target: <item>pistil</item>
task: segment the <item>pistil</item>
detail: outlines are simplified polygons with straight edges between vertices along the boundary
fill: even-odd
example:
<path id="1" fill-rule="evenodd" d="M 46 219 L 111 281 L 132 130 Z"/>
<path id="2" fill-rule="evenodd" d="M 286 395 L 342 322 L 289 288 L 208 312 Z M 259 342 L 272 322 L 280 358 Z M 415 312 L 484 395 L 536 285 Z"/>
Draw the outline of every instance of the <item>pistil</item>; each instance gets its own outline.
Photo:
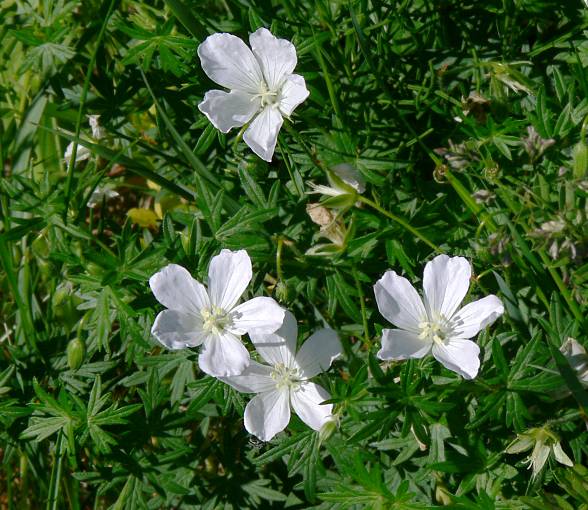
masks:
<path id="1" fill-rule="evenodd" d="M 256 100 L 254 99 L 260 98 L 262 108 L 269 105 L 273 106 L 277 104 L 277 100 L 278 92 L 274 92 L 269 90 L 265 82 L 262 82 L 261 87 L 260 85 L 261 92 L 252 96 L 251 101 Z"/>

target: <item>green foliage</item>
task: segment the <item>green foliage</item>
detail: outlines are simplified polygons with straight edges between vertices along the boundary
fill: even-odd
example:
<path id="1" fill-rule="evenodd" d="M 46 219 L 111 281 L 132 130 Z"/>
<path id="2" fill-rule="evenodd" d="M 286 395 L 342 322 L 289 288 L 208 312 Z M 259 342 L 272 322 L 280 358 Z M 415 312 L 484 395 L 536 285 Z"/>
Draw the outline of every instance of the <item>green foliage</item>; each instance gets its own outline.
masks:
<path id="1" fill-rule="evenodd" d="M 0 3 L 0 319 L 0 508 L 200 509 L 228 508 L 416 509 L 447 505 L 457 509 L 588 508 L 587 431 L 588 394 L 558 348 L 570 336 L 588 345 L 588 155 L 586 135 L 588 112 L 588 11 L 582 1 L 349 1 L 305 0 L 102 2 L 7 0 Z M 211 258 L 223 248 L 248 250 L 255 266 L 250 295 L 272 295 L 297 315 L 303 335 L 327 324 L 339 331 L 346 353 L 320 381 L 331 393 L 338 421 L 336 430 L 314 432 L 294 416 L 287 430 L 265 445 L 245 433 L 242 416 L 248 397 L 199 371 L 196 351 L 165 351 L 149 334 L 159 306 L 149 290 L 148 278 L 169 262 L 181 264 L 202 282 Z M 505 304 L 505 317 L 477 337 L 483 366 L 476 380 L 465 381 L 430 358 L 383 364 L 375 355 L 385 321 L 378 312 L 371 286 L 390 267 L 417 284 L 424 266 L 437 252 L 467 256 L 475 272 L 468 300 L 496 292 Z M 243 38 L 262 25 L 293 42 L 311 95 L 284 124 L 271 165 L 251 154 L 238 133 L 220 134 L 196 108 L 212 84 L 201 69 L 196 49 L 208 34 L 225 30 Z M 526 431 L 545 427 L 554 432 L 575 467 L 566 467 L 551 457 L 536 477 L 527 469 L 525 453 L 506 453 L 507 446 Z M 310 183 L 328 185 L 331 167 L 351 163 L 367 181 L 366 191 L 328 198 L 310 194 Z M 343 234 L 342 243 L 327 243 L 305 207 L 319 201 L 331 210 Z M 92 153 L 87 161 L 68 165 L 62 157 L 70 141 Z M 94 190 L 115 189 L 120 196 L 87 206 Z M 99 115 L 104 136 L 96 137 L 86 123 L 88 114 Z"/>

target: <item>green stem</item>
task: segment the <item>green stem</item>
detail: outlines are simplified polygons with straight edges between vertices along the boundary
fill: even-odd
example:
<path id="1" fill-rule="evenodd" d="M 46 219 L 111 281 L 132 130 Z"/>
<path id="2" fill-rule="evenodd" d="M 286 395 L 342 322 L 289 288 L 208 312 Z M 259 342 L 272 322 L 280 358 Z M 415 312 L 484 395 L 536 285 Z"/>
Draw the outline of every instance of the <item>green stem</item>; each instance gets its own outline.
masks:
<path id="1" fill-rule="evenodd" d="M 357 271 L 355 265 L 352 265 L 352 271 L 353 277 L 356 285 L 356 289 L 358 293 L 360 302 L 360 307 L 362 318 L 362 322 L 364 333 L 364 343 L 368 350 L 370 350 L 372 345 L 370 340 L 368 328 L 367 313 L 365 303 L 365 299 L 361 284 L 357 275 Z"/>
<path id="2" fill-rule="evenodd" d="M 73 174 L 75 167 L 75 163 L 78 143 L 77 141 L 80 135 L 82 118 L 90 83 L 90 79 L 94 69 L 98 52 L 110 17 L 114 9 L 115 0 L 111 0 L 108 10 L 101 27 L 94 50 L 91 57 L 85 78 L 80 101 L 76 123 L 75 138 L 73 145 L 72 152 L 67 171 L 67 177 L 65 187 L 65 197 L 64 204 L 63 221 L 67 224 L 67 214 L 69 206 L 73 180 Z"/>
<path id="3" fill-rule="evenodd" d="M 487 229 L 491 232 L 495 232 L 497 229 L 496 225 L 489 214 L 485 210 L 482 206 L 477 203 L 472 197 L 471 193 L 465 188 L 458 178 L 453 175 L 450 170 L 446 170 L 444 174 L 447 180 L 470 211 L 476 216 L 481 218 L 481 223 L 486 225 Z"/>
<path id="4" fill-rule="evenodd" d="M 558 289 L 564 298 L 575 318 L 579 323 L 585 326 L 585 319 L 578 307 L 577 303 L 572 296 L 555 268 L 551 267 L 551 262 L 542 250 L 538 250 L 539 255 L 544 265 L 547 269 L 555 283 Z"/>
<path id="5" fill-rule="evenodd" d="M 384 209 L 380 205 L 364 196 L 358 194 L 358 200 L 376 210 L 382 214 L 400 225 L 434 250 L 440 253 L 444 253 L 444 250 L 439 247 L 431 241 L 417 229 L 403 219 Z"/>
<path id="6" fill-rule="evenodd" d="M 63 453 L 63 445 L 64 441 L 63 436 L 63 431 L 59 431 L 58 438 L 56 443 L 55 458 L 51 474 L 48 496 L 47 506 L 47 510 L 58 510 L 59 491 L 62 467 Z"/>
<path id="7" fill-rule="evenodd" d="M 282 237 L 279 237 L 278 240 L 276 255 L 276 263 L 278 282 L 282 281 L 283 279 L 282 264 L 282 250 L 284 241 Z"/>

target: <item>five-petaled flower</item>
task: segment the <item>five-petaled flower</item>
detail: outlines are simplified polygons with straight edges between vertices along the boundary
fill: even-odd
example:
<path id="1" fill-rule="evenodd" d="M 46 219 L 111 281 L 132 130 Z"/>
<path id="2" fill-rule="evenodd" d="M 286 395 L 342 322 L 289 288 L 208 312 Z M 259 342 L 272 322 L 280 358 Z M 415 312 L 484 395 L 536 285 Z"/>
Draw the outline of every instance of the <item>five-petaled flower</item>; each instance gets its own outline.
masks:
<path id="1" fill-rule="evenodd" d="M 297 60 L 295 47 L 287 40 L 275 38 L 266 28 L 261 28 L 249 36 L 250 50 L 240 38 L 227 33 L 217 33 L 210 36 L 199 46 L 198 53 L 204 71 L 211 80 L 231 91 L 212 90 L 206 93 L 204 99 L 198 106 L 216 128 L 225 133 L 236 127 L 240 127 L 252 121 L 244 133 L 244 141 L 259 157 L 267 161 L 271 161 L 275 148 L 278 134 L 283 122 L 283 116 L 289 117 L 295 108 L 305 100 L 309 94 L 303 77 L 293 73 Z"/>
<path id="2" fill-rule="evenodd" d="M 380 359 L 389 360 L 401 360 L 409 358 L 421 358 L 430 353 L 447 368 L 468 379 L 473 379 L 477 374 L 480 366 L 478 345 L 470 340 L 482 329 L 496 320 L 504 311 L 501 301 L 492 294 L 458 309 L 469 288 L 471 269 L 469 262 L 465 258 L 440 255 L 425 265 L 423 281 L 424 299 L 422 299 L 408 280 L 398 275 L 393 271 L 387 271 L 374 287 L 376 299 L 380 313 L 399 329 L 383 329 L 382 348 L 377 354 Z"/>
<path id="3" fill-rule="evenodd" d="M 244 420 L 247 431 L 264 441 L 268 441 L 287 426 L 290 420 L 290 405 L 306 425 L 319 431 L 323 425 L 332 419 L 332 404 L 320 404 L 331 397 L 329 393 L 322 387 L 308 380 L 329 368 L 333 360 L 340 356 L 342 349 L 336 333 L 330 329 L 323 329 L 316 332 L 308 339 L 296 354 L 297 326 L 295 317 L 287 311 L 281 328 L 273 334 L 266 334 L 256 331 L 250 334 L 258 353 L 270 366 L 252 361 L 241 375 L 219 378 L 239 391 L 258 394 L 246 405 Z"/>
<path id="4" fill-rule="evenodd" d="M 546 424 L 545 426 L 537 428 L 532 428 L 518 435 L 516 439 L 512 441 L 505 451 L 510 454 L 515 454 L 532 449 L 531 453 L 527 459 L 529 469 L 532 469 L 532 478 L 535 478 L 541 471 L 551 454 L 557 462 L 568 467 L 572 467 L 574 463 L 562 449 L 559 438 Z"/>
<path id="5" fill-rule="evenodd" d="M 270 297 L 256 297 L 237 306 L 239 300 L 252 278 L 251 260 L 245 250 L 236 251 L 222 250 L 220 254 L 211 259 L 208 275 L 208 290 L 191 276 L 186 269 L 178 265 L 170 264 L 150 278 L 150 286 L 157 300 L 168 309 L 158 313 L 152 328 L 152 333 L 162 344 L 171 349 L 178 349 L 203 345 L 199 358 L 199 366 L 205 372 L 216 377 L 240 374 L 250 363 L 249 353 L 238 337 L 253 330 L 266 333 L 274 332 L 282 325 L 285 311 Z"/>

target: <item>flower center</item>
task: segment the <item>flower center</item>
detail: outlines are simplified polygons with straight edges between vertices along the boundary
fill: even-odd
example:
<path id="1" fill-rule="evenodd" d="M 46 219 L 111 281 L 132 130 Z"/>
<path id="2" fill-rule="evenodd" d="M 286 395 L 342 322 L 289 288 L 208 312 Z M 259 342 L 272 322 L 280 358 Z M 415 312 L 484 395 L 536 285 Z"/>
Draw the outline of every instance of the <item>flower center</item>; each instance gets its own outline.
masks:
<path id="1" fill-rule="evenodd" d="M 226 329 L 226 327 L 230 324 L 231 320 L 230 316 L 227 312 L 220 308 L 212 305 L 211 308 L 201 310 L 201 314 L 203 321 L 203 330 L 209 333 L 218 334 Z"/>
<path id="2" fill-rule="evenodd" d="M 444 344 L 452 332 L 451 322 L 445 318 L 442 314 L 435 313 L 432 320 L 426 319 L 419 323 L 419 338 L 439 344 Z"/>
<path id="3" fill-rule="evenodd" d="M 260 86 L 260 92 L 252 97 L 251 100 L 258 98 L 260 98 L 261 106 L 263 108 L 266 106 L 274 106 L 278 104 L 278 92 L 274 92 L 269 90 L 266 83 L 262 82 Z"/>
<path id="4" fill-rule="evenodd" d="M 279 363 L 274 366 L 274 370 L 270 374 L 271 378 L 276 382 L 276 388 L 280 390 L 283 389 L 290 389 L 296 392 L 300 387 L 302 380 L 298 369 L 286 367 L 283 363 Z"/>

